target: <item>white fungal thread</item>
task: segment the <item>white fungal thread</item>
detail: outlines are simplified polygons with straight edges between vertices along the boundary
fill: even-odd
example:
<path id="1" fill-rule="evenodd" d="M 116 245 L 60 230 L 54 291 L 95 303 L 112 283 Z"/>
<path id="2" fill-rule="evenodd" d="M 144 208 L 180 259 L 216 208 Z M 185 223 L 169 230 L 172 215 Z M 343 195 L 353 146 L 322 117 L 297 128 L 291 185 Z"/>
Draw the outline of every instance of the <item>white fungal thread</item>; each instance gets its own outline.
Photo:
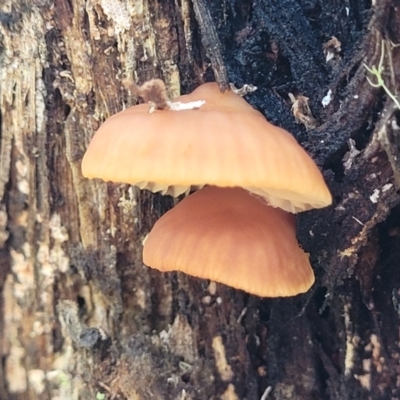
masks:
<path id="1" fill-rule="evenodd" d="M 266 400 L 271 392 L 272 392 L 272 387 L 270 386 L 268 386 L 261 397 L 260 400 Z"/>
<path id="2" fill-rule="evenodd" d="M 387 184 L 385 184 L 382 188 L 382 193 L 384 193 L 389 190 L 393 187 L 393 184 L 389 183 Z"/>
<path id="3" fill-rule="evenodd" d="M 363 223 L 357 218 L 353 216 L 351 216 L 352 218 L 353 219 L 360 225 L 364 227 L 366 225 Z"/>
<path id="4" fill-rule="evenodd" d="M 201 107 L 201 106 L 205 104 L 205 101 L 203 100 L 196 100 L 198 101 L 188 102 L 190 103 L 173 102 L 169 103 L 170 109 L 170 110 L 175 111 L 188 110 L 197 109 Z"/>
<path id="5" fill-rule="evenodd" d="M 169 110 L 173 111 L 177 111 L 194 110 L 201 108 L 206 102 L 203 100 L 196 100 L 198 101 L 194 101 L 187 103 L 183 103 L 178 101 L 176 102 L 172 102 L 168 101 L 167 103 L 168 107 Z M 149 114 L 151 114 L 155 112 L 157 108 L 157 105 L 153 102 L 150 101 L 149 104 L 150 105 L 149 110 Z"/>

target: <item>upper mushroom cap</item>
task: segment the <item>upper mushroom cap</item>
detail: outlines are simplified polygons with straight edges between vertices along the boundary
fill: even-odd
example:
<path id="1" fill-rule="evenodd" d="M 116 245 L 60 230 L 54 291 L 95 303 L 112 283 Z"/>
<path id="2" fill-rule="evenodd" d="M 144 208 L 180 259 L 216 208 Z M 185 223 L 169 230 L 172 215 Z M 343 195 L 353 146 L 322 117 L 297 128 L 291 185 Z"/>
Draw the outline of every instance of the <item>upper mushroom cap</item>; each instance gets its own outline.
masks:
<path id="1" fill-rule="evenodd" d="M 184 103 L 199 100 L 207 101 L 200 109 L 180 111 L 158 110 L 149 115 L 147 104 L 137 105 L 114 115 L 105 121 L 94 136 L 82 160 L 82 172 L 85 177 L 135 184 L 142 188 L 176 194 L 184 192 L 190 186 L 202 187 L 207 184 L 228 187 L 241 186 L 266 198 L 269 204 L 293 212 L 323 207 L 332 203 L 331 195 L 318 168 L 306 152 L 288 132 L 269 123 L 262 114 L 251 107 L 244 99 L 230 91 L 221 93 L 216 82 L 202 85 L 190 94 L 182 96 L 176 100 Z"/>
<path id="2" fill-rule="evenodd" d="M 144 243 L 143 260 L 146 265 L 164 271 L 182 271 L 193 276 L 213 280 L 264 297 L 292 296 L 307 291 L 314 282 L 314 275 L 310 265 L 308 256 L 299 246 L 296 238 L 294 216 L 281 210 L 269 206 L 259 201 L 242 188 L 222 188 L 207 186 L 184 199 L 176 206 L 161 217 L 155 224 Z"/>

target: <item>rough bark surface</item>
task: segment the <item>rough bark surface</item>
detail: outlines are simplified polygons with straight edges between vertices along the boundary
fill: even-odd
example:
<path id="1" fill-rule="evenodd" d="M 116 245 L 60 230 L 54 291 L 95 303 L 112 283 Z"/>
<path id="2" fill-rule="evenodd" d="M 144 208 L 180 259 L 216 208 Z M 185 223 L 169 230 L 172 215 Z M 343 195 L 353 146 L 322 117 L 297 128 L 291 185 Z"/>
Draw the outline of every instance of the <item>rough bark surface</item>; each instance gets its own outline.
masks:
<path id="1" fill-rule="evenodd" d="M 400 399 L 400 224 L 399 173 L 400 111 L 385 90 L 370 86 L 375 79 L 364 66 L 377 66 L 384 48 L 384 77 L 387 88 L 395 97 L 400 90 L 400 1 L 341 0 L 332 2 L 320 0 L 193 1 L 199 10 L 208 9 L 212 26 L 198 16 L 189 0 L 1 0 L 0 5 L 0 95 L 1 115 L 0 148 L 0 400 L 155 399 L 289 400 Z M 141 242 L 157 218 L 174 204 L 171 198 L 140 191 L 133 187 L 83 179 L 80 170 L 80 160 L 94 132 L 106 117 L 137 101 L 121 87 L 122 78 L 131 78 L 140 83 L 157 76 L 165 80 L 171 97 L 189 91 L 201 83 L 224 74 L 238 86 L 248 82 L 260 88 L 247 99 L 271 121 L 290 130 L 321 166 L 335 199 L 333 207 L 299 216 L 299 241 L 310 254 L 318 281 L 308 294 L 286 299 L 261 299 L 230 288 L 175 273 L 162 274 L 144 267 L 141 260 Z M 317 123 L 307 130 L 292 114 L 289 93 L 306 96 Z M 322 47 L 335 35 L 342 47 L 329 61 Z M 297 119 L 307 124 L 308 119 L 297 113 Z"/>

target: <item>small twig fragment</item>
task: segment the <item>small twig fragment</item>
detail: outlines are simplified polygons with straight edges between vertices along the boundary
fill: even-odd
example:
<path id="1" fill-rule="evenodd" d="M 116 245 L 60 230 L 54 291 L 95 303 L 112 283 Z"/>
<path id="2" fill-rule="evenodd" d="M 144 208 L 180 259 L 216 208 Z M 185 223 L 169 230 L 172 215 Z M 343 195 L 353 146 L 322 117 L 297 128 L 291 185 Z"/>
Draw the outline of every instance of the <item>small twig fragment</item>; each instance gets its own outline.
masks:
<path id="1" fill-rule="evenodd" d="M 356 148 L 355 144 L 356 144 L 354 140 L 350 138 L 348 141 L 349 150 L 345 155 L 343 158 L 343 165 L 345 170 L 349 170 L 353 164 L 353 163 L 355 159 L 361 152 Z"/>
<path id="2" fill-rule="evenodd" d="M 237 94 L 242 97 L 246 96 L 247 94 L 255 92 L 258 89 L 257 86 L 255 86 L 251 84 L 245 84 L 240 88 L 236 88 L 234 84 L 230 83 L 230 89 L 231 89 L 233 93 Z"/>
<path id="3" fill-rule="evenodd" d="M 205 104 L 205 100 L 199 100 L 187 103 L 178 102 L 171 102 L 168 97 L 165 84 L 161 79 L 153 79 L 144 83 L 143 85 L 139 86 L 135 84 L 132 80 L 124 79 L 122 82 L 125 88 L 135 95 L 142 98 L 146 102 L 149 104 L 149 114 L 153 113 L 157 110 L 165 110 L 178 111 L 198 109 Z"/>
<path id="4" fill-rule="evenodd" d="M 308 103 L 309 98 L 304 96 L 300 95 L 296 97 L 291 93 L 289 93 L 289 97 L 292 103 L 292 107 L 291 109 L 297 123 L 301 123 L 305 126 L 307 130 L 317 128 L 318 124 L 317 120 L 313 116 L 311 110 Z"/>
<path id="5" fill-rule="evenodd" d="M 164 110 L 169 108 L 168 104 L 170 101 L 168 97 L 166 89 L 165 84 L 161 79 L 152 79 L 146 82 L 140 86 L 136 85 L 133 81 L 128 79 L 124 79 L 122 83 L 125 88 L 135 95 L 141 98 L 152 107 L 156 110 Z"/>
<path id="6" fill-rule="evenodd" d="M 202 36 L 202 42 L 210 59 L 213 71 L 221 92 L 223 92 L 229 89 L 229 82 L 226 69 L 222 55 L 221 44 L 211 15 L 209 10 L 207 1 L 203 0 L 192 0 L 195 16 L 200 28 Z"/>
<path id="7" fill-rule="evenodd" d="M 327 42 L 323 44 L 323 49 L 325 56 L 326 61 L 327 63 L 331 60 L 335 58 L 339 60 L 340 60 L 341 44 L 341 42 L 334 36 L 332 36 Z"/>

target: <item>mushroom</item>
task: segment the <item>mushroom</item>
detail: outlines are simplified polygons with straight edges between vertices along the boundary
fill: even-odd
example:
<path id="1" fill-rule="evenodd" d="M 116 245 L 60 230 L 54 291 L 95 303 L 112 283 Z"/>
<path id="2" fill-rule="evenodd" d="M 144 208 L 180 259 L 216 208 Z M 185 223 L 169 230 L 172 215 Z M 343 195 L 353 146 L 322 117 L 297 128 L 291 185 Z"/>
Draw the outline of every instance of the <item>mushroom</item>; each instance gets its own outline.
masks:
<path id="1" fill-rule="evenodd" d="M 94 136 L 82 160 L 82 174 L 89 178 L 100 178 L 107 181 L 135 184 L 140 188 L 175 196 L 187 191 L 192 186 L 199 188 L 205 185 L 214 185 L 222 187 L 242 187 L 253 193 L 262 197 L 271 205 L 292 212 L 324 207 L 332 203 L 331 195 L 318 168 L 306 152 L 288 132 L 271 124 L 242 98 L 231 91 L 220 93 L 217 83 L 205 83 L 190 94 L 177 98 L 182 103 L 195 102 L 202 99 L 206 102 L 199 109 L 178 111 L 153 109 L 150 115 L 148 105 L 142 104 L 127 109 L 108 118 Z"/>
<path id="2" fill-rule="evenodd" d="M 271 207 L 260 201 L 241 188 L 223 188 L 212 186 L 207 186 L 187 197 L 161 217 L 155 224 L 144 243 L 143 260 L 146 265 L 162 271 L 181 271 L 193 276 L 212 280 L 263 297 L 292 296 L 307 291 L 314 282 L 314 277 L 307 254 L 299 247 L 296 237 L 294 216 L 284 211 Z"/>

